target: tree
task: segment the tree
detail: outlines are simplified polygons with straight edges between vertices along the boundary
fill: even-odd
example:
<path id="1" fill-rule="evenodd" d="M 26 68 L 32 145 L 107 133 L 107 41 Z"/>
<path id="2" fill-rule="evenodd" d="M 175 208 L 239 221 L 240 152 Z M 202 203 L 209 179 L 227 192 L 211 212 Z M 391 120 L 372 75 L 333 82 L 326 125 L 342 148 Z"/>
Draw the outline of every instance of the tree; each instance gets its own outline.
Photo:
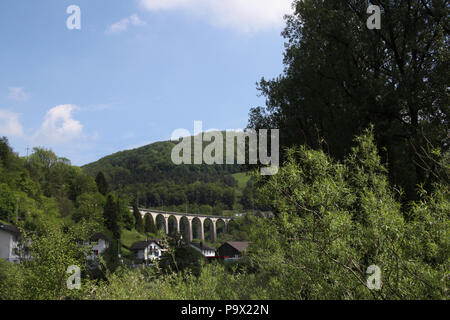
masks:
<path id="1" fill-rule="evenodd" d="M 85 193 L 77 197 L 77 207 L 72 217 L 75 222 L 79 222 L 83 219 L 87 221 L 95 222 L 103 226 L 104 222 L 104 218 L 103 214 L 105 202 L 104 198 L 101 194 L 97 192 L 98 193 Z"/>
<path id="2" fill-rule="evenodd" d="M 135 224 L 135 219 L 132 212 L 129 209 L 127 204 L 129 203 L 128 198 L 126 197 L 119 197 L 116 202 L 120 223 L 122 227 L 128 229 L 126 230 L 131 230 L 134 228 Z"/>
<path id="3" fill-rule="evenodd" d="M 8 221 L 12 221 L 12 219 L 14 216 L 16 209 L 16 198 L 10 188 L 7 184 L 0 183 L 0 219 Z"/>
<path id="4" fill-rule="evenodd" d="M 104 213 L 103 213 L 105 224 L 106 227 L 112 232 L 114 239 L 120 239 L 119 215 L 119 212 L 117 204 L 112 195 L 108 195 L 104 209 Z"/>
<path id="5" fill-rule="evenodd" d="M 251 110 L 249 128 L 280 128 L 281 148 L 305 144 L 314 148 L 324 147 L 336 158 L 341 159 L 350 151 L 352 139 L 371 123 L 375 124 L 375 136 L 383 161 L 388 163 L 391 181 L 404 188 L 409 198 L 414 199 L 416 195 L 416 185 L 423 182 L 429 190 L 436 175 L 433 160 L 428 158 L 425 144 L 429 144 L 445 153 L 449 146 L 448 128 L 449 110 L 448 79 L 450 75 L 449 62 L 449 6 L 446 0 L 426 1 L 383 0 L 371 2 L 382 7 L 382 30 L 368 30 L 366 26 L 367 16 L 367 2 L 358 0 L 295 0 L 295 13 L 287 18 L 287 25 L 283 33 L 287 43 L 284 59 L 285 72 L 274 80 L 266 81 L 263 77 L 258 88 L 267 99 L 267 107 L 258 107 Z"/>
<path id="6" fill-rule="evenodd" d="M 108 184 L 104 175 L 102 171 L 99 171 L 97 175 L 95 180 L 96 182 L 98 191 L 105 196 L 108 192 Z"/>
<path id="7" fill-rule="evenodd" d="M 252 225 L 250 256 L 251 265 L 261 277 L 261 283 L 270 283 L 271 298 L 298 299 L 444 299 L 448 295 L 446 277 L 448 260 L 450 256 L 448 249 L 450 194 L 449 185 L 436 185 L 433 192 L 429 194 L 423 190 L 419 195 L 420 201 L 411 204 L 410 209 L 403 211 L 398 199 L 398 191 L 390 186 L 386 168 L 382 165 L 371 130 L 355 139 L 356 145 L 342 162 L 337 162 L 321 151 L 312 150 L 304 146 L 288 150 L 287 162 L 277 175 L 270 177 L 259 191 L 277 216 L 273 219 L 256 219 Z M 367 285 L 367 270 L 376 265 L 381 271 L 380 277 L 382 284 L 378 290 L 371 290 Z"/>
<path id="8" fill-rule="evenodd" d="M 8 137 L 1 137 L 0 140 L 0 165 L 1 165 L 6 168 L 8 168 L 10 164 L 12 156 L 12 150 L 10 146 L 9 147 L 9 142 L 7 138 Z"/>
<path id="9" fill-rule="evenodd" d="M 76 175 L 72 181 L 71 181 L 69 189 L 69 197 L 72 201 L 76 201 L 77 197 L 85 193 L 93 193 L 97 192 L 96 184 L 93 178 L 84 173 L 80 170 L 77 170 Z"/>
<path id="10" fill-rule="evenodd" d="M 86 253 L 90 250 L 89 246 L 80 245 L 88 240 L 89 236 L 93 231 L 92 226 L 84 223 L 72 226 L 68 226 L 45 219 L 42 219 L 34 233 L 30 234 L 22 230 L 25 239 L 23 243 L 29 243 L 28 249 L 29 254 L 32 258 L 24 261 L 21 265 L 19 270 L 24 278 L 22 283 L 19 297 L 9 297 L 9 299 L 54 300 L 69 299 L 67 298 L 78 299 L 84 294 L 89 287 L 88 279 L 83 278 L 80 290 L 69 290 L 67 287 L 67 280 L 70 275 L 66 273 L 69 266 L 78 266 L 83 273 L 86 269 L 85 265 L 86 257 Z"/>
<path id="11" fill-rule="evenodd" d="M 152 216 L 148 213 L 146 213 L 144 217 L 144 230 L 148 235 L 148 233 L 155 234 L 157 233 L 157 229 L 153 220 Z"/>
<path id="12" fill-rule="evenodd" d="M 135 229 L 139 232 L 144 232 L 144 225 L 141 214 L 137 205 L 137 202 L 134 202 L 133 205 L 133 213 L 135 220 Z"/>

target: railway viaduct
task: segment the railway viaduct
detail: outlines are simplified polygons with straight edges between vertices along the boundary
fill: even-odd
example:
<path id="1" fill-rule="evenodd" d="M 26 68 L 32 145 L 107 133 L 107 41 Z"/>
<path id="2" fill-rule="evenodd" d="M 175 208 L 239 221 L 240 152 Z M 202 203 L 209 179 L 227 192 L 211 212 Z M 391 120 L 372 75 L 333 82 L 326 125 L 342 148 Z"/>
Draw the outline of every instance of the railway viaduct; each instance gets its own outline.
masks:
<path id="1" fill-rule="evenodd" d="M 205 239 L 204 230 L 205 222 L 209 220 L 210 222 L 210 229 L 211 241 L 214 242 L 217 237 L 217 222 L 222 221 L 224 225 L 224 232 L 226 232 L 228 224 L 231 221 L 235 219 L 233 217 L 221 216 L 199 215 L 200 214 L 181 213 L 171 212 L 148 209 L 138 208 L 143 218 L 146 214 L 150 214 L 156 226 L 157 226 L 157 219 L 162 218 L 164 222 L 164 230 L 165 234 L 169 234 L 169 220 L 172 216 L 175 220 L 175 231 L 180 234 L 182 220 L 184 220 L 187 227 L 185 231 L 187 239 L 190 243 L 193 239 L 193 221 L 196 220 L 199 222 L 199 225 L 197 234 L 202 241 L 206 240 Z"/>

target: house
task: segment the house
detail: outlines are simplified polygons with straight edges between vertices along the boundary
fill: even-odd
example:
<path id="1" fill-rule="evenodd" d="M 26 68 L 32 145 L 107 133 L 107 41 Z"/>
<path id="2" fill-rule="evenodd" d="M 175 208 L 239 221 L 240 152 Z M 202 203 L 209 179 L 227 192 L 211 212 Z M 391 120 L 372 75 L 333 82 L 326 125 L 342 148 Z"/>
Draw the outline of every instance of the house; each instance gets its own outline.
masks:
<path id="1" fill-rule="evenodd" d="M 17 263 L 21 260 L 19 252 L 21 239 L 21 235 L 20 231 L 17 227 L 10 225 L 5 225 L 0 223 L 0 258 L 5 259 L 11 262 Z"/>
<path id="2" fill-rule="evenodd" d="M 199 242 L 201 243 L 190 243 L 189 246 L 200 252 L 203 256 L 207 258 L 211 258 L 216 257 L 216 251 L 215 249 L 203 244 L 203 242 Z"/>
<path id="3" fill-rule="evenodd" d="M 227 242 L 222 245 L 218 249 L 219 256 L 224 258 L 226 260 L 233 260 L 240 259 L 247 248 L 250 242 L 244 241 L 241 242 Z"/>
<path id="4" fill-rule="evenodd" d="M 136 261 L 141 262 L 146 262 L 156 260 L 160 260 L 164 252 L 168 251 L 167 250 L 162 243 L 160 239 L 150 239 L 145 241 L 140 241 L 133 243 L 130 249 L 135 255 Z"/>
<path id="5" fill-rule="evenodd" d="M 111 243 L 111 239 L 107 236 L 100 232 L 95 234 L 89 239 L 90 241 L 90 245 L 92 246 L 91 253 L 87 258 L 87 259 L 92 260 L 97 257 L 105 251 L 109 247 Z"/>

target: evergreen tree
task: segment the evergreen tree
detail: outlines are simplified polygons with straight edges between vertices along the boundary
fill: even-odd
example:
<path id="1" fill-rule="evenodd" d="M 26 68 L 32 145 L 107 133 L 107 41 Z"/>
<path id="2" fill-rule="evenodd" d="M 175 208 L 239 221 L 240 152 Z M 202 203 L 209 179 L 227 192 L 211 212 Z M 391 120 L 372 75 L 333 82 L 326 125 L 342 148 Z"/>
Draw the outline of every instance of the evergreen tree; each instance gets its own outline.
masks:
<path id="1" fill-rule="evenodd" d="M 135 219 L 133 215 L 126 204 L 130 202 L 120 198 L 118 198 L 116 204 L 117 210 L 120 223 L 122 228 L 126 228 L 127 230 L 131 230 L 134 228 L 135 224 Z"/>
<path id="2" fill-rule="evenodd" d="M 0 165 L 2 165 L 6 168 L 8 167 L 11 159 L 12 150 L 10 146 L 9 147 L 9 142 L 7 138 L 8 137 L 1 137 L 0 140 Z"/>
<path id="3" fill-rule="evenodd" d="M 98 190 L 100 193 L 106 196 L 106 195 L 108 192 L 108 184 L 104 175 L 102 171 L 99 171 L 96 177 L 96 182 Z"/>
<path id="4" fill-rule="evenodd" d="M 106 202 L 104 210 L 104 217 L 105 225 L 112 233 L 115 239 L 120 239 L 120 228 L 118 223 L 119 217 L 118 207 L 114 199 L 111 195 L 109 195 Z"/>
<path id="5" fill-rule="evenodd" d="M 157 230 L 154 222 L 152 217 L 148 212 L 144 217 L 144 229 L 145 233 L 151 233 L 156 234 L 157 232 Z"/>
<path id="6" fill-rule="evenodd" d="M 135 220 L 135 229 L 139 232 L 143 232 L 144 230 L 144 225 L 142 217 L 139 211 L 138 206 L 136 202 L 134 202 L 133 207 L 133 213 Z"/>

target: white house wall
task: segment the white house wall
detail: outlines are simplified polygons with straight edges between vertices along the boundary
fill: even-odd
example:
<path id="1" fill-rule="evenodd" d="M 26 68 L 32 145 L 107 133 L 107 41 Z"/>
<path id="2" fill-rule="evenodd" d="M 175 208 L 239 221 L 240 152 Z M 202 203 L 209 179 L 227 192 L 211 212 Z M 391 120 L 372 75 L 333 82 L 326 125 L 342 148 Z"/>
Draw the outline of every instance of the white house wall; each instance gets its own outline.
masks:
<path id="1" fill-rule="evenodd" d="M 11 233 L 0 230 L 0 258 L 5 259 L 12 262 L 15 261 L 19 261 L 19 256 L 14 253 L 14 249 L 17 248 L 18 244 L 16 241 L 14 241 L 15 236 Z"/>

